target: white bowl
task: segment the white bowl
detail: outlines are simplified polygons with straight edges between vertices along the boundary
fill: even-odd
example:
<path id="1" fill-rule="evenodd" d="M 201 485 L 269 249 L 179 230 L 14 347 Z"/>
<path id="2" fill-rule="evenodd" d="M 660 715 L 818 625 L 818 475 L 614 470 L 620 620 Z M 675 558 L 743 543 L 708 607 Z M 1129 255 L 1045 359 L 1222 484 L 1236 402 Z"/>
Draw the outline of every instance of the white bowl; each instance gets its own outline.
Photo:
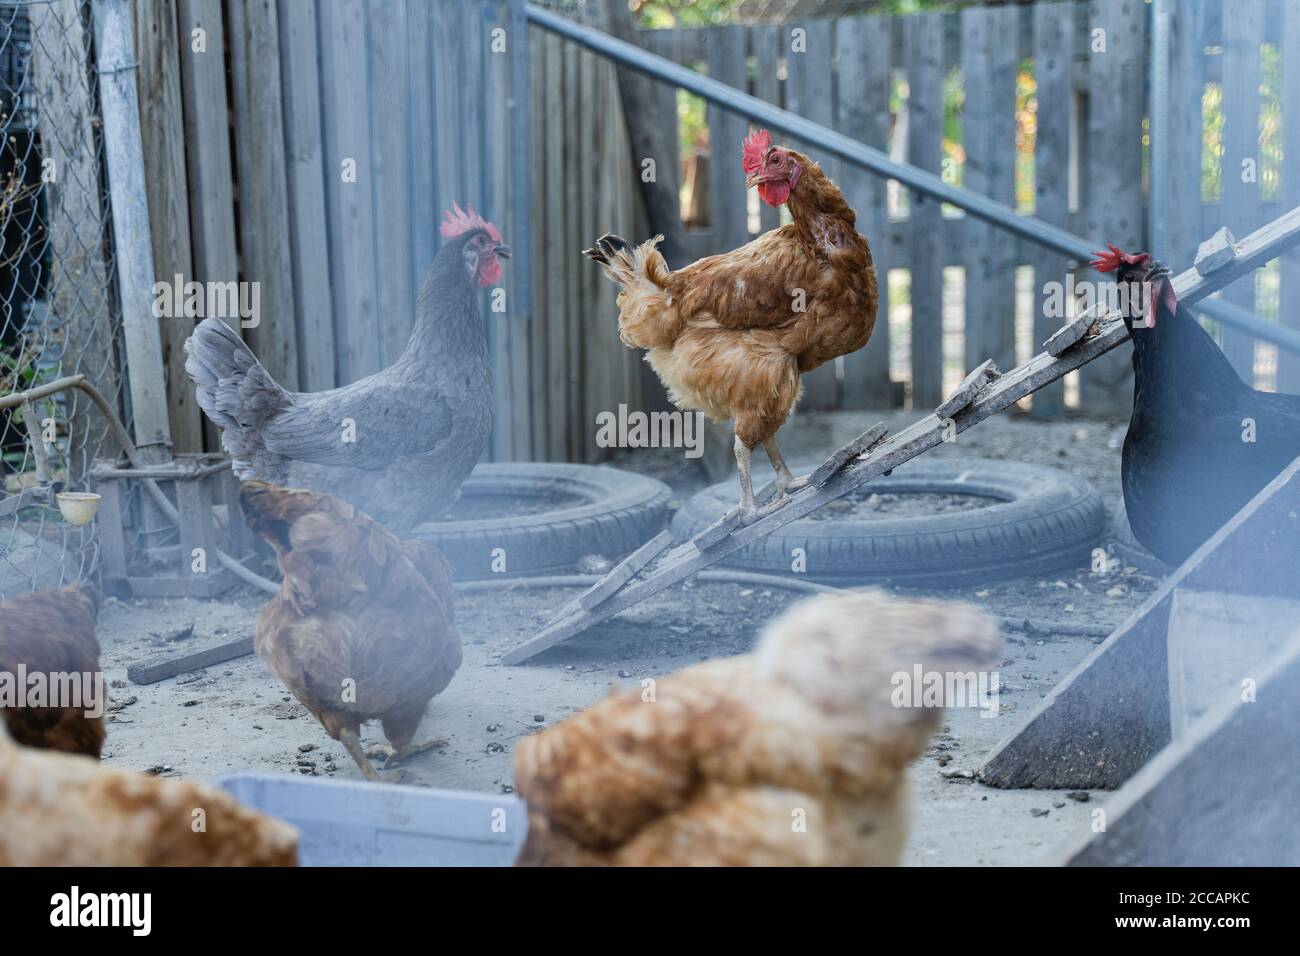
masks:
<path id="1" fill-rule="evenodd" d="M 64 521 L 75 526 L 81 526 L 88 525 L 94 519 L 101 501 L 101 495 L 93 493 L 71 492 L 61 492 L 56 495 L 56 500 Z"/>

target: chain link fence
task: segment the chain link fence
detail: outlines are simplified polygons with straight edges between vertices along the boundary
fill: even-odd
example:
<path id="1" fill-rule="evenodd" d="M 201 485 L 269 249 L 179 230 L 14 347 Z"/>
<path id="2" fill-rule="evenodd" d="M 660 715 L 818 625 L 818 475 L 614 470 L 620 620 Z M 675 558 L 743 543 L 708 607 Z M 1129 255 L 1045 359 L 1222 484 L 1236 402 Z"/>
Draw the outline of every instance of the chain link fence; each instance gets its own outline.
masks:
<path id="1" fill-rule="evenodd" d="M 0 256 L 0 406 L 0 434 L 0 596 L 84 580 L 96 572 L 98 552 L 92 525 L 77 528 L 62 521 L 53 496 L 60 491 L 88 490 L 90 469 L 96 456 L 116 454 L 116 444 L 85 394 L 73 389 L 13 406 L 15 396 L 67 376 L 82 374 L 119 408 L 123 383 L 119 359 L 121 312 L 117 302 L 93 44 L 91 0 L 0 0 L 0 227 L 3 231 L 3 252 Z"/>

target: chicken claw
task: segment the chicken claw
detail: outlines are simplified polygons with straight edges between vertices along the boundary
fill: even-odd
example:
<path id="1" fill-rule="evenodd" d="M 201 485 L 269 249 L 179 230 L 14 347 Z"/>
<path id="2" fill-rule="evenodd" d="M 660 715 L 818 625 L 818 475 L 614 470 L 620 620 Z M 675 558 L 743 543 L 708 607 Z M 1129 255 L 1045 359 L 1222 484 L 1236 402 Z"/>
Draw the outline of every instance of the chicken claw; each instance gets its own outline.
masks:
<path id="1" fill-rule="evenodd" d="M 438 749 L 448 747 L 448 741 L 444 739 L 433 739 L 422 743 L 408 744 L 396 747 L 386 744 L 375 744 L 366 750 L 366 755 L 372 757 L 385 756 L 384 770 L 389 770 L 395 762 L 399 762 L 417 754 L 433 749 Z"/>

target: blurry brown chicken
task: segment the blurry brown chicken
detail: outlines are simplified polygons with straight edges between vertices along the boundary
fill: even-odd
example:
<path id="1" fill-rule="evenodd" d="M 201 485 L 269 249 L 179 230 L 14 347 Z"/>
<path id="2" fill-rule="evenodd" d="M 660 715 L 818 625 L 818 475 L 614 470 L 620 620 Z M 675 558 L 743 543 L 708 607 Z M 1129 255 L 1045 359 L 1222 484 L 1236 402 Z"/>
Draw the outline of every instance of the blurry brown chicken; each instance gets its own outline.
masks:
<path id="1" fill-rule="evenodd" d="M 893 599 L 877 591 L 820 597 L 801 603 L 767 626 L 752 654 L 700 664 L 658 680 L 657 686 L 616 694 L 518 745 L 514 785 L 528 803 L 529 835 L 519 863 L 543 865 L 896 865 L 907 836 L 907 765 L 921 754 L 942 715 L 939 707 L 899 706 L 893 699 L 898 674 L 983 670 L 995 664 L 1001 643 L 994 621 L 969 606 Z"/>
<path id="2" fill-rule="evenodd" d="M 281 488 L 255 480 L 241 486 L 240 501 L 250 527 L 267 540 L 276 552 L 283 580 L 280 592 L 259 612 L 254 648 L 301 703 L 313 713 L 331 737 L 341 742 L 369 780 L 379 779 L 360 743 L 359 729 L 368 720 L 381 719 L 385 736 L 394 746 L 377 748 L 389 758 L 385 766 L 418 752 L 445 745 L 445 740 L 411 743 L 431 698 L 447 687 L 462 660 L 461 643 L 455 625 L 450 570 L 439 551 L 424 542 L 401 540 L 349 503 L 331 495 Z"/>
<path id="3" fill-rule="evenodd" d="M 103 683 L 99 660 L 100 649 L 95 634 L 99 598 L 91 587 L 83 585 L 20 595 L 0 605 L 0 675 L 9 675 L 16 691 L 20 670 L 30 677 L 40 673 L 51 690 L 60 685 L 68 689 L 74 681 L 82 691 L 94 687 L 102 693 Z M 105 734 L 102 713 L 106 700 L 90 701 L 83 696 L 79 706 L 57 707 L 6 706 L 4 697 L 0 695 L 0 713 L 11 737 L 22 745 L 85 755 L 99 759 Z M 93 703 L 98 705 L 100 716 L 86 716 Z"/>
<path id="4" fill-rule="evenodd" d="M 188 781 L 160 779 L 101 765 L 84 757 L 38 751 L 16 745 L 0 725 L 0 866 L 294 866 L 297 861 L 297 832 L 288 824 L 247 809 L 223 792 Z"/>

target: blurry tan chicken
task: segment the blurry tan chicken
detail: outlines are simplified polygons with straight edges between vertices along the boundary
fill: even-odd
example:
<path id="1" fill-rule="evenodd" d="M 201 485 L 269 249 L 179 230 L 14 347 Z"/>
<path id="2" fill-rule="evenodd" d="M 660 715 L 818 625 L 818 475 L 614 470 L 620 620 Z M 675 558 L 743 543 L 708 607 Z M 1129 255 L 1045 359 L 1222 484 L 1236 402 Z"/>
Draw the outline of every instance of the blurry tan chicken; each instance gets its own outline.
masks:
<path id="1" fill-rule="evenodd" d="M 101 765 L 85 757 L 34 750 L 16 745 L 0 725 L 0 866 L 294 866 L 297 861 L 297 832 L 288 824 L 245 808 L 226 793 L 188 781 L 160 779 Z"/>
<path id="2" fill-rule="evenodd" d="M 95 634 L 99 596 L 90 586 L 82 585 L 22 594 L 0 604 L 0 674 L 9 674 L 16 683 L 21 666 L 28 675 L 43 674 L 50 688 L 62 682 L 53 675 L 63 675 L 79 682 L 82 692 L 97 684 L 102 693 L 103 683 L 99 660 L 100 650 Z M 0 715 L 12 738 L 22 745 L 100 758 L 105 733 L 102 712 L 106 700 L 97 700 L 101 716 L 86 716 L 92 702 L 83 698 L 81 707 L 6 707 L 0 699 Z"/>
<path id="3" fill-rule="evenodd" d="M 341 742 L 369 780 L 379 779 L 360 743 L 360 725 L 378 718 L 392 747 L 377 748 L 388 757 L 385 767 L 397 760 L 445 744 L 443 740 L 411 743 L 431 699 L 448 685 L 462 661 L 461 643 L 455 625 L 450 570 L 443 556 L 428 543 L 399 539 L 350 503 L 331 495 L 282 488 L 256 481 L 243 483 L 239 499 L 249 525 L 275 549 L 283 579 L 281 590 L 258 614 L 255 637 L 255 651 L 333 738 Z"/>
<path id="4" fill-rule="evenodd" d="M 970 606 L 895 599 L 876 591 L 819 597 L 797 605 L 767 626 L 752 654 L 700 664 L 660 679 L 653 688 L 616 694 L 518 745 L 514 785 L 528 803 L 529 835 L 518 862 L 533 865 L 896 865 L 907 837 L 907 765 L 920 755 L 941 719 L 941 708 L 896 707 L 891 699 L 896 673 L 974 671 L 994 666 L 1002 642 L 993 620 Z"/>

